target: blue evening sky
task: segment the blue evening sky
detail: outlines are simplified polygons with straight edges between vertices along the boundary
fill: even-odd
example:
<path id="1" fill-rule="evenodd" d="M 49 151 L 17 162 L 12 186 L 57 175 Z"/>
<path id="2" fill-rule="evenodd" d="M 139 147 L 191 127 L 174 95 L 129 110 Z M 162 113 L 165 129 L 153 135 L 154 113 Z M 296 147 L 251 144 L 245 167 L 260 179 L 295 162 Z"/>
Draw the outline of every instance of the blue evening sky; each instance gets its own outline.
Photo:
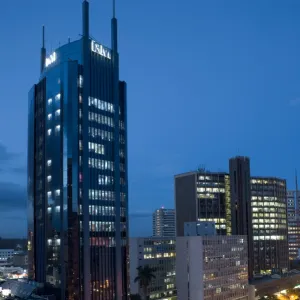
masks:
<path id="1" fill-rule="evenodd" d="M 117 0 L 117 15 L 119 23 L 120 77 L 128 82 L 129 196 L 132 235 L 151 235 L 151 212 L 159 206 L 174 207 L 173 174 L 193 170 L 202 165 L 211 170 L 228 170 L 228 158 L 237 155 L 247 155 L 251 157 L 251 171 L 253 175 L 267 175 L 287 178 L 289 188 L 294 188 L 294 168 L 300 169 L 299 155 L 300 151 L 299 129 L 300 99 L 300 2 L 296 0 L 244 0 L 188 0 Z M 39 77 L 41 26 L 46 25 L 46 45 L 49 52 L 67 41 L 68 37 L 76 40 L 81 32 L 81 0 L 10 0 L 1 2 L 0 17 L 1 46 L 0 51 L 0 97 L 2 105 L 0 111 L 0 236 L 26 236 L 26 159 L 27 137 L 27 92 Z M 111 0 L 91 0 L 91 35 L 105 45 L 110 45 Z"/>

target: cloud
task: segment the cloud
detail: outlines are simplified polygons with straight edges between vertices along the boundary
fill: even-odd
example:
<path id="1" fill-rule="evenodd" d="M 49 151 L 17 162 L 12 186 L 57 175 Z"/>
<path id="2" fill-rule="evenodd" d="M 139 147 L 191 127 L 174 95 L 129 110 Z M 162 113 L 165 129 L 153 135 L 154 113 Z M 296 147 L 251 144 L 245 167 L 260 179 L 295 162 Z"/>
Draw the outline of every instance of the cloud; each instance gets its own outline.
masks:
<path id="1" fill-rule="evenodd" d="M 17 184 L 10 182 L 0 182 L 0 214 L 8 212 L 10 212 L 18 210 L 26 210 L 26 205 L 27 197 L 26 188 L 18 184 Z"/>
<path id="2" fill-rule="evenodd" d="M 21 175 L 23 178 L 27 171 L 27 167 L 25 161 L 25 157 L 21 154 L 23 153 L 18 153 L 9 151 L 7 147 L 1 142 L 0 143 L 0 174 L 2 175 L 6 175 L 10 176 Z M 12 179 L 7 179 L 10 180 Z"/>
<path id="3" fill-rule="evenodd" d="M 9 170 L 16 173 L 27 173 L 27 166 L 19 166 L 15 167 L 11 167 Z"/>
<path id="4" fill-rule="evenodd" d="M 8 149 L 4 144 L 0 142 L 0 161 L 6 161 L 14 159 L 14 158 L 19 155 L 18 154 L 13 152 L 8 151 Z"/>
<path id="5" fill-rule="evenodd" d="M 295 106 L 299 106 L 300 104 L 300 98 L 297 98 L 290 100 L 289 105 L 294 107 Z"/>
<path id="6" fill-rule="evenodd" d="M 129 217 L 132 219 L 139 218 L 147 218 L 152 216 L 152 212 L 146 211 L 134 211 L 136 212 L 129 213 Z"/>
<path id="7" fill-rule="evenodd" d="M 10 182 L 5 182 L 1 181 L 0 184 L 0 236 L 9 238 L 16 237 L 23 237 L 26 235 L 27 227 L 27 211 L 26 206 L 27 197 L 26 188 L 18 184 Z"/>

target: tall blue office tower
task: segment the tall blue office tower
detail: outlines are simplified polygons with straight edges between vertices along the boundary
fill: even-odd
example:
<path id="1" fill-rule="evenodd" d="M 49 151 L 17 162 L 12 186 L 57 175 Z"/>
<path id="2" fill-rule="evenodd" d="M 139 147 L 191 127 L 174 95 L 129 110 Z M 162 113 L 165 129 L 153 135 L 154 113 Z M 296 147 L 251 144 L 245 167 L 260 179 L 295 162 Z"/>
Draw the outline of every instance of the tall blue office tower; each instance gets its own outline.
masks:
<path id="1" fill-rule="evenodd" d="M 28 159 L 28 223 L 29 277 L 38 282 L 43 283 L 47 292 L 56 294 L 58 299 L 89 300 L 127 300 L 128 288 L 127 271 L 128 206 L 127 147 L 126 83 L 119 80 L 119 59 L 117 41 L 117 20 L 114 13 L 111 23 L 112 29 L 112 44 L 110 49 L 102 45 L 89 36 L 89 2 L 83 1 L 83 30 L 81 39 L 61 46 L 53 52 L 47 54 L 44 43 L 44 28 L 43 32 L 43 45 L 41 51 L 41 72 L 39 82 L 33 86 L 29 94 Z"/>

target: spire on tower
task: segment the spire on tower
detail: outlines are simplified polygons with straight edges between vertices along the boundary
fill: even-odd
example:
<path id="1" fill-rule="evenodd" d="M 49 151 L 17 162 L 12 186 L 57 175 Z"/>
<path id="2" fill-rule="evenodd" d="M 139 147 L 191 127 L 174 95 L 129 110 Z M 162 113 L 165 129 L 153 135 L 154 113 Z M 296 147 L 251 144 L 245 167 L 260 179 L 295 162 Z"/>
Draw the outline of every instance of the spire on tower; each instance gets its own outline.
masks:
<path id="1" fill-rule="evenodd" d="M 45 40 L 45 27 L 43 24 L 42 29 L 42 43 L 41 54 L 40 71 L 42 73 L 44 69 L 46 57 Z"/>
<path id="2" fill-rule="evenodd" d="M 297 169 L 295 169 L 295 177 L 296 191 L 296 195 L 298 191 L 298 186 L 297 173 Z"/>
<path id="3" fill-rule="evenodd" d="M 86 0 L 84 0 L 82 4 L 82 17 L 83 33 L 82 31 L 83 37 L 89 38 L 89 2 Z"/>
<path id="4" fill-rule="evenodd" d="M 113 18 L 115 18 L 115 0 L 113 0 Z"/>
<path id="5" fill-rule="evenodd" d="M 117 37 L 118 33 L 117 32 L 117 20 L 115 16 L 115 0 L 113 0 L 113 17 L 111 21 L 111 41 L 112 43 L 111 47 L 113 52 L 116 53 L 118 52 Z"/>
<path id="6" fill-rule="evenodd" d="M 45 48 L 45 27 L 43 24 L 42 29 L 42 48 Z"/>

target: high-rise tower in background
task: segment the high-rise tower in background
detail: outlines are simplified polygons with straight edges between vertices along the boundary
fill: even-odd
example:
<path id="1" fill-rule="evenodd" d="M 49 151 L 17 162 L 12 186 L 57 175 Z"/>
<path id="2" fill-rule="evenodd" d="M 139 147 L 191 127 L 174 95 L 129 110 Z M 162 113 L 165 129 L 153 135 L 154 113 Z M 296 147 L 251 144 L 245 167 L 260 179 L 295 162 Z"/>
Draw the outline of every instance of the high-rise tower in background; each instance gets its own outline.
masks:
<path id="1" fill-rule="evenodd" d="M 231 230 L 230 189 L 230 179 L 228 173 L 220 172 L 211 172 L 204 170 L 197 170 L 199 171 L 181 174 L 175 176 L 175 196 L 176 218 L 176 232 L 177 236 L 184 236 L 184 222 L 210 221 L 215 222 L 217 234 L 222 235 L 230 234 Z"/>
<path id="2" fill-rule="evenodd" d="M 300 192 L 296 190 L 292 191 L 288 191 L 287 194 L 287 208 L 288 228 L 288 232 L 289 254 L 289 259 L 292 260 L 299 259 L 300 255 L 300 213 L 299 209 L 300 199 Z"/>
<path id="3" fill-rule="evenodd" d="M 44 31 L 41 53 L 41 73 L 39 82 L 33 86 L 29 94 L 28 169 L 28 198 L 29 218 L 28 222 L 29 274 L 30 278 L 42 283 L 61 299 L 89 299 L 122 300 L 127 299 L 128 290 L 127 273 L 128 204 L 127 171 L 127 144 L 126 83 L 119 80 L 119 58 L 117 44 L 117 20 L 114 13 L 112 20 L 112 43 L 111 50 L 89 37 L 89 2 L 83 1 L 83 33 L 81 39 L 62 46 L 47 56 L 44 44 Z"/>
<path id="4" fill-rule="evenodd" d="M 253 268 L 255 274 L 261 274 L 265 275 L 275 273 L 279 274 L 287 272 L 289 267 L 288 260 L 288 237 L 286 195 L 286 180 L 272 177 L 251 177 L 251 200 L 252 212 L 253 234 L 253 251 L 254 259 Z"/>
<path id="5" fill-rule="evenodd" d="M 300 255 L 300 192 L 298 189 L 298 184 L 297 175 L 296 173 L 295 180 L 296 186 L 296 190 L 287 192 L 287 207 L 288 229 L 288 233 L 289 253 L 289 259 L 292 260 L 299 259 Z"/>
<path id="6" fill-rule="evenodd" d="M 243 235 L 247 236 L 248 242 L 248 265 L 249 279 L 253 278 L 253 236 L 252 223 L 251 200 L 250 170 L 250 159 L 247 157 L 237 156 L 229 160 L 230 181 L 231 203 L 231 235 Z"/>
<path id="7" fill-rule="evenodd" d="M 156 237 L 175 237 L 176 233 L 175 226 L 175 209 L 169 209 L 162 208 L 155 210 L 153 213 L 153 236 Z"/>
<path id="8" fill-rule="evenodd" d="M 286 180 L 272 177 L 250 177 L 250 160 L 246 157 L 236 157 L 229 160 L 230 173 L 210 172 L 203 170 L 177 175 L 175 177 L 176 237 L 184 237 L 184 227 L 186 222 L 213 221 L 216 225 L 217 235 L 241 235 L 248 236 L 249 270 L 248 278 L 252 279 L 256 275 L 281 274 L 287 272 L 288 268 L 287 214 L 286 195 Z"/>

